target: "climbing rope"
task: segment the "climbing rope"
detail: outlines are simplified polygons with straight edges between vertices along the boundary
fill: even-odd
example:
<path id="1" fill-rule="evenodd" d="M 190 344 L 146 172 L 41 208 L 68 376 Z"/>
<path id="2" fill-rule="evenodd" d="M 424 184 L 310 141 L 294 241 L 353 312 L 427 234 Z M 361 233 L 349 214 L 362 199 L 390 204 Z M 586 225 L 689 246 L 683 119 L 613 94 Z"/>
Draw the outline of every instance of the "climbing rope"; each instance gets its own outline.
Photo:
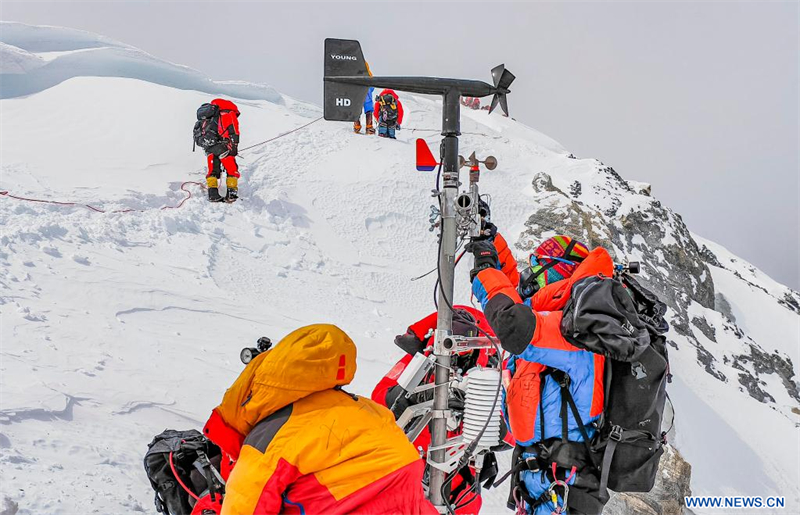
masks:
<path id="1" fill-rule="evenodd" d="M 11 198 L 18 200 L 39 203 L 64 206 L 81 206 L 99 213 L 120 213 L 143 212 L 148 209 L 137 209 L 133 208 L 114 210 L 105 210 L 89 204 L 74 202 L 69 202 L 30 198 L 13 195 L 8 190 L 0 191 L 0 196 Z M 317 122 L 323 119 L 323 117 L 319 117 L 303 125 L 268 139 L 249 146 L 239 150 L 239 153 L 247 151 L 284 137 L 304 129 Z M 196 185 L 204 187 L 204 184 L 196 181 L 186 181 L 181 184 L 180 189 L 188 195 L 175 206 L 162 206 L 159 210 L 176 209 L 181 208 L 185 202 L 192 198 L 192 193 L 185 187 L 188 185 Z M 441 129 L 431 129 L 409 128 L 412 132 L 417 131 L 424 131 L 437 132 Z M 487 134 L 475 132 L 465 132 L 461 134 L 470 134 L 492 137 Z"/>
<path id="2" fill-rule="evenodd" d="M 323 119 L 323 117 L 320 117 L 306 124 L 274 137 L 255 144 L 239 150 L 239 153 L 246 151 L 276 140 L 305 128 Z"/>
<path id="3" fill-rule="evenodd" d="M 87 204 L 76 202 L 68 202 L 39 199 L 18 196 L 10 194 L 9 191 L 0 191 L 0 196 L 11 198 L 24 201 L 49 204 L 65 206 L 82 206 L 99 213 L 120 213 L 141 212 L 148 211 L 145 209 L 137 209 L 133 208 L 114 210 L 106 210 Z M 180 189 L 188 195 L 175 206 L 162 206 L 159 210 L 176 209 L 182 207 L 184 203 L 192 197 L 192 193 L 185 186 L 192 184 L 204 187 L 204 184 L 196 181 L 186 181 L 181 184 Z"/>
<path id="4" fill-rule="evenodd" d="M 494 135 L 490 135 L 485 133 L 479 132 L 471 132 L 467 131 L 465 132 L 461 132 L 462 135 L 478 135 L 486 137 L 490 137 L 498 140 L 501 136 Z M 441 129 L 427 128 L 404 128 L 401 130 L 409 130 L 413 132 L 417 131 L 424 132 L 441 132 Z"/>
<path id="5" fill-rule="evenodd" d="M 23 197 L 11 194 L 8 190 L 2 190 L 0 195 L 5 197 L 23 201 L 64 206 L 81 206 L 99 213 L 120 213 L 143 212 L 148 209 L 137 209 L 133 208 L 114 210 L 105 210 L 89 204 L 74 202 L 69 202 Z M 324 118 L 320 117 L 306 124 L 240 150 L 240 152 L 246 151 L 276 140 L 303 129 Z M 175 206 L 162 206 L 159 210 L 176 209 L 181 208 L 185 202 L 192 198 L 192 193 L 185 187 L 188 185 L 197 185 L 205 188 L 204 183 L 193 181 L 186 181 L 181 184 L 180 189 L 188 195 Z"/>

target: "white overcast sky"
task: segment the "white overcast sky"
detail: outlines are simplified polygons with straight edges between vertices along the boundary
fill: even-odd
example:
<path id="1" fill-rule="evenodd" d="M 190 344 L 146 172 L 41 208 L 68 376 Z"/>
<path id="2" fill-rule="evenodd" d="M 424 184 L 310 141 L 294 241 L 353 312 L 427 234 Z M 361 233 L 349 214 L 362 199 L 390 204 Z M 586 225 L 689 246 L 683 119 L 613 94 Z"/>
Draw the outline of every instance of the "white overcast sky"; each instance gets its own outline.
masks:
<path id="1" fill-rule="evenodd" d="M 376 75 L 436 75 L 490 80 L 489 69 L 502 62 L 518 76 L 509 99 L 512 116 L 552 137 L 580 157 L 596 157 L 617 170 L 625 178 L 653 183 L 653 195 L 682 215 L 692 231 L 720 243 L 794 289 L 800 287 L 798 125 L 800 39 L 797 2 L 445 3 L 370 2 L 366 3 L 100 2 L 1 2 L 0 16 L 3 20 L 66 26 L 99 33 L 135 46 L 167 60 L 195 68 L 214 78 L 265 82 L 291 96 L 321 104 L 322 44 L 324 37 L 358 38 Z"/>

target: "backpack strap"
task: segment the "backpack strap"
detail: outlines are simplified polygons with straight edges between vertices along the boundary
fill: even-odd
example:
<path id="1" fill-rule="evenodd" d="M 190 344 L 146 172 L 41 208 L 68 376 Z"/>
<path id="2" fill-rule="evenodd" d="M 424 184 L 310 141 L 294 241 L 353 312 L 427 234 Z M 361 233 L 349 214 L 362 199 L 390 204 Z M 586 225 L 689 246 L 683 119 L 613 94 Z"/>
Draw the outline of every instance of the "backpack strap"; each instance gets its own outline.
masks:
<path id="1" fill-rule="evenodd" d="M 570 260 L 571 257 L 571 253 L 577 242 L 573 237 L 569 243 L 567 247 L 565 248 L 563 256 L 566 259 Z"/>
<path id="2" fill-rule="evenodd" d="M 507 505 L 512 510 L 516 509 L 516 504 L 515 493 L 532 506 L 535 501 L 527 492 L 527 490 L 521 480 L 520 473 L 526 470 L 533 471 L 538 471 L 539 467 L 536 456 L 524 459 L 522 456 L 524 451 L 532 451 L 531 447 L 525 447 L 518 444 L 514 447 L 511 460 L 512 466 L 508 473 L 495 482 L 493 486 L 496 487 L 503 483 L 510 476 L 511 480 Z"/>
<path id="3" fill-rule="evenodd" d="M 589 446 L 590 439 L 576 405 L 569 389 L 570 382 L 570 378 L 567 373 L 557 369 L 552 369 L 551 374 L 558 384 L 560 388 L 561 398 L 561 411 L 560 415 L 562 419 L 562 442 L 568 442 L 568 408 L 572 413 L 587 449 L 591 453 Z"/>
<path id="4" fill-rule="evenodd" d="M 601 500 L 607 502 L 610 497 L 607 490 L 610 470 L 616 448 L 619 443 L 632 444 L 644 440 L 655 441 L 655 437 L 648 431 L 636 430 L 628 430 L 614 424 L 608 436 L 608 442 L 604 451 L 603 459 L 601 467 L 601 472 L 599 492 Z"/>

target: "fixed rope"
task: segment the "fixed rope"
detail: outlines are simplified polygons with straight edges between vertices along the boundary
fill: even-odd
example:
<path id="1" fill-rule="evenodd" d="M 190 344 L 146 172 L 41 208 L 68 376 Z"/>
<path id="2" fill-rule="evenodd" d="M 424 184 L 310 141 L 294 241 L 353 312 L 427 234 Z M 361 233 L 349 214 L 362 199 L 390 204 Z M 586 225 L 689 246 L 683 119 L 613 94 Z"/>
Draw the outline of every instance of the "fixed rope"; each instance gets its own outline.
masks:
<path id="1" fill-rule="evenodd" d="M 320 117 L 306 124 L 274 137 L 255 144 L 239 150 L 239 152 L 243 152 L 257 147 L 276 140 L 293 133 L 303 129 L 323 119 L 323 117 Z"/>
<path id="2" fill-rule="evenodd" d="M 417 131 L 424 132 L 441 132 L 441 128 L 435 129 L 437 128 L 414 128 L 408 127 L 410 128 L 403 128 L 403 130 L 409 130 L 413 132 Z M 478 135 L 486 137 L 490 137 L 496 139 L 500 138 L 500 136 L 495 136 L 480 132 L 473 132 L 468 131 L 460 133 L 463 135 Z"/>
<path id="3" fill-rule="evenodd" d="M 12 194 L 8 191 L 0 191 L 0 196 L 4 196 L 10 198 L 30 202 L 40 203 L 64 206 L 74 206 L 85 207 L 93 211 L 100 213 L 120 213 L 141 212 L 148 211 L 148 209 L 142 209 L 130 208 L 114 210 L 105 210 L 92 205 L 78 202 L 68 202 L 39 199 L 17 196 Z M 188 195 L 175 206 L 162 206 L 159 210 L 177 209 L 183 206 L 186 201 L 192 198 L 192 192 L 185 188 L 188 185 L 197 185 L 202 187 L 206 186 L 203 183 L 194 181 L 186 181 L 181 184 L 180 189 Z"/>
<path id="4" fill-rule="evenodd" d="M 40 199 L 25 197 L 14 195 L 6 190 L 1 190 L 0 196 L 30 202 L 73 207 L 77 206 L 86 208 L 99 213 L 121 213 L 144 212 L 150 209 L 142 209 L 130 208 L 114 210 L 107 210 L 88 204 L 77 202 L 70 202 Z M 306 128 L 311 125 L 323 119 L 322 116 L 306 124 L 240 150 L 242 152 L 249 150 L 281 138 Z M 205 188 L 205 183 L 193 181 L 186 181 L 181 184 L 180 189 L 188 195 L 175 206 L 163 206 L 158 210 L 176 209 L 180 208 L 192 197 L 192 193 L 185 187 L 188 185 L 197 185 Z"/>

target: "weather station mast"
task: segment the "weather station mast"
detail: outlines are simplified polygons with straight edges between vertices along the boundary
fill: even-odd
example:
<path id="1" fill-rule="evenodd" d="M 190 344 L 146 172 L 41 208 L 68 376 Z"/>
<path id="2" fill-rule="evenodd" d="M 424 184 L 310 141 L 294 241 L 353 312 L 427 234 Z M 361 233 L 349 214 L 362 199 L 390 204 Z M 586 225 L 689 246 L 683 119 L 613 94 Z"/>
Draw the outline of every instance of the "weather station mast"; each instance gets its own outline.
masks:
<path id="1" fill-rule="evenodd" d="M 485 337 L 453 338 L 452 333 L 455 259 L 459 230 L 475 237 L 480 229 L 478 213 L 478 167 L 481 162 L 492 170 L 497 160 L 487 158 L 484 162 L 478 161 L 474 154 L 467 160 L 459 157 L 460 116 L 461 96 L 482 97 L 493 95 L 490 113 L 498 106 L 508 115 L 507 94 L 515 76 L 501 64 L 491 70 L 493 85 L 475 80 L 432 77 L 370 76 L 358 40 L 325 39 L 324 74 L 324 120 L 353 122 L 359 118 L 369 87 L 389 88 L 411 93 L 441 96 L 443 101 L 440 162 L 435 161 L 429 151 L 430 171 L 439 165 L 442 178 L 442 190 L 438 192 L 441 216 L 438 259 L 439 297 L 437 323 L 433 346 L 435 383 L 432 408 L 426 416 L 430 421 L 431 443 L 428 456 L 429 476 L 428 492 L 430 501 L 443 513 L 451 511 L 442 493 L 446 474 L 457 466 L 458 459 L 453 460 L 453 455 L 469 457 L 483 435 L 482 430 L 473 441 L 461 445 L 457 453 L 448 452 L 447 426 L 449 385 L 451 380 L 451 356 L 457 348 L 478 348 L 492 345 Z M 470 186 L 468 191 L 459 195 L 459 169 L 465 164 L 470 167 Z"/>

